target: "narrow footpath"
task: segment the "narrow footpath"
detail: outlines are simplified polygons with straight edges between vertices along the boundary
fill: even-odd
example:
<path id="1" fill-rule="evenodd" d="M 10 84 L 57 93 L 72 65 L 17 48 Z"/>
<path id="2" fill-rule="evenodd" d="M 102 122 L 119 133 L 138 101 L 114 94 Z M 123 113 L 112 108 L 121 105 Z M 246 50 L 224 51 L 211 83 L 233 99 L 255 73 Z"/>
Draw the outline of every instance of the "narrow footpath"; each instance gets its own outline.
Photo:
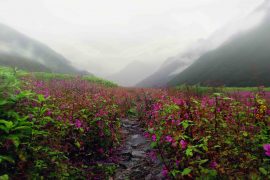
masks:
<path id="1" fill-rule="evenodd" d="M 163 178 L 161 173 L 162 169 L 162 163 L 158 159 L 154 160 L 149 155 L 151 151 L 150 142 L 147 138 L 144 137 L 144 132 L 139 123 L 136 119 L 122 119 L 122 127 L 124 136 L 126 137 L 120 152 L 119 153 L 120 162 L 119 164 L 119 168 L 116 173 L 114 179 L 117 180 L 138 180 L 142 179 L 149 180 L 162 180 Z"/>

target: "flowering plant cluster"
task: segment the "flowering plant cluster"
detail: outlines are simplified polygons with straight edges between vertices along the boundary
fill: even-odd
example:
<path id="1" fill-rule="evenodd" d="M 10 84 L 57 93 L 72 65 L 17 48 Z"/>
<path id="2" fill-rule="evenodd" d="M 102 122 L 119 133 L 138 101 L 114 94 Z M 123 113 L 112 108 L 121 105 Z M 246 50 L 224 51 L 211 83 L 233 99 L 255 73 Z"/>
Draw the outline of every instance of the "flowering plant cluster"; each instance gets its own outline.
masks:
<path id="1" fill-rule="evenodd" d="M 217 93 L 210 95 L 199 96 L 175 91 L 173 92 L 156 90 L 159 92 L 149 92 L 144 96 L 144 100 L 139 109 L 141 115 L 140 119 L 147 130 L 146 136 L 151 138 L 152 144 L 160 158 L 164 164 L 163 175 L 176 178 L 191 178 L 200 177 L 205 178 L 238 177 L 249 178 L 270 177 L 270 144 L 270 123 L 269 94 L 262 91 L 256 94 L 252 93 L 241 92 L 225 95 Z"/>
<path id="2" fill-rule="evenodd" d="M 0 172 L 1 178 L 7 177 L 14 178 L 61 178 L 79 178 L 86 179 L 98 177 L 100 178 L 112 175 L 116 166 L 114 165 L 117 159 L 114 153 L 119 146 L 121 138 L 120 123 L 120 118 L 126 114 L 129 105 L 121 106 L 124 102 L 126 103 L 130 101 L 126 92 L 119 88 L 117 94 L 115 87 L 108 87 L 90 82 L 81 78 L 70 78 L 42 79 L 27 75 L 22 77 L 19 82 L 17 75 L 9 69 L 1 70 L 1 78 L 6 82 L 1 82 L 2 86 L 0 104 L 1 108 L 0 125 Z"/>

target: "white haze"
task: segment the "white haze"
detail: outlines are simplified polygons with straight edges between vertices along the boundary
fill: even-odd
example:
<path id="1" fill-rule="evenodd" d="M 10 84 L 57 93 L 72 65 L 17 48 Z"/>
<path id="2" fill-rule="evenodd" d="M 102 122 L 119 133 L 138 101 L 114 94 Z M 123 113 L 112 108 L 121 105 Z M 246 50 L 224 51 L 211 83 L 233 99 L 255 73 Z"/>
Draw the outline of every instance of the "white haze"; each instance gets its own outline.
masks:
<path id="1" fill-rule="evenodd" d="M 153 65 L 149 70 L 149 74 L 168 58 L 184 52 L 200 39 L 209 39 L 213 33 L 221 36 L 228 32 L 214 33 L 215 32 L 229 23 L 231 29 L 238 28 L 237 23 L 232 23 L 244 18 L 264 1 L 262 0 L 150 0 L 22 0 L 0 0 L 0 23 L 6 24 L 31 37 L 43 42 L 62 54 L 70 60 L 75 66 L 89 71 L 100 76 L 105 77 L 119 70 L 135 60 Z"/>

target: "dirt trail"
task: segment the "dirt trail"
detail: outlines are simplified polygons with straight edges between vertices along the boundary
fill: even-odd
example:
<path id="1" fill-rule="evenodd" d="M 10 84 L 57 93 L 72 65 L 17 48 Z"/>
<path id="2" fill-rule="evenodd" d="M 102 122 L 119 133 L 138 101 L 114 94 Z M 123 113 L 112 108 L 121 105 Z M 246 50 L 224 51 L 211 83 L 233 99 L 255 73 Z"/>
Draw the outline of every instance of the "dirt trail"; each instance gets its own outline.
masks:
<path id="1" fill-rule="evenodd" d="M 153 161 L 149 156 L 148 152 L 149 153 L 151 149 L 150 145 L 150 141 L 146 139 L 143 135 L 143 130 L 140 126 L 139 122 L 134 119 L 122 119 L 122 125 L 123 133 L 126 138 L 123 144 L 121 151 L 119 154 L 120 161 L 119 166 L 120 167 L 117 171 L 114 178 L 116 180 L 121 180 L 134 179 L 138 180 L 142 179 L 151 180 L 159 180 L 163 179 L 161 173 L 162 167 L 162 163 L 158 160 Z"/>

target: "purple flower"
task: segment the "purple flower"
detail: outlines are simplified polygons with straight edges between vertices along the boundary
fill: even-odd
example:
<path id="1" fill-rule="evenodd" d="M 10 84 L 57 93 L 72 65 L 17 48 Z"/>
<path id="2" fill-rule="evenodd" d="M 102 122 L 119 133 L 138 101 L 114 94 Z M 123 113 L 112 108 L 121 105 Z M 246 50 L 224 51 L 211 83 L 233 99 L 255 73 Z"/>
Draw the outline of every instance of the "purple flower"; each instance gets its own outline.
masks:
<path id="1" fill-rule="evenodd" d="M 180 143 L 182 149 L 186 149 L 187 145 L 187 142 L 183 140 L 181 140 Z"/>
<path id="2" fill-rule="evenodd" d="M 170 143 L 174 140 L 173 139 L 172 137 L 168 135 L 168 137 L 167 135 L 165 139 L 167 140 L 165 141 Z"/>
<path id="3" fill-rule="evenodd" d="M 152 141 L 156 141 L 157 139 L 155 134 L 153 135 L 152 136 Z"/>
<path id="4" fill-rule="evenodd" d="M 165 166 L 162 170 L 162 175 L 165 177 L 167 177 L 169 172 L 168 171 Z"/>
<path id="5" fill-rule="evenodd" d="M 153 162 L 157 160 L 157 156 L 156 152 L 152 151 L 148 154 L 149 156 Z"/>
<path id="6" fill-rule="evenodd" d="M 265 155 L 269 156 L 270 158 L 270 144 L 267 144 L 263 145 L 263 147 L 265 151 Z"/>
<path id="7" fill-rule="evenodd" d="M 80 120 L 76 119 L 75 122 L 76 129 L 77 128 L 81 128 L 82 124 Z"/>
<path id="8" fill-rule="evenodd" d="M 149 138 L 150 136 L 151 135 L 147 132 L 145 132 L 144 135 L 144 137 Z"/>
<path id="9" fill-rule="evenodd" d="M 210 167 L 213 169 L 215 169 L 218 165 L 216 161 L 212 161 L 210 164 Z"/>

